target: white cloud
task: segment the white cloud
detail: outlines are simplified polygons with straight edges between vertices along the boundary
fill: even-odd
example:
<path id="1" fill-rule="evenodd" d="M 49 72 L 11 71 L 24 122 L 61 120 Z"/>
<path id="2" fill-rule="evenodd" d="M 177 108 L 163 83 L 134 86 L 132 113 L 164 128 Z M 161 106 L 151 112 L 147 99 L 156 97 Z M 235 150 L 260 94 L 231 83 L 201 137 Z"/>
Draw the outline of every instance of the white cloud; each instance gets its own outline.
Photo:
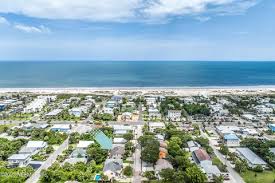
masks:
<path id="1" fill-rule="evenodd" d="M 255 5 L 260 0 L 121 0 L 117 1 L 111 0 L 60 0 L 56 1 L 50 0 L 30 0 L 26 1 L 20 0 L 1 0 L 0 9 L 0 13 L 9 13 L 22 14 L 30 17 L 50 19 L 61 19 L 80 20 L 117 22 L 126 21 L 152 21 L 166 20 L 173 16 L 200 15 L 210 13 L 218 14 L 220 15 L 245 12 L 249 8 Z"/>
<path id="2" fill-rule="evenodd" d="M 14 27 L 15 29 L 28 33 L 49 33 L 51 32 L 50 29 L 42 25 L 37 27 L 33 26 L 26 25 L 22 24 L 15 24 Z"/>
<path id="3" fill-rule="evenodd" d="M 0 26 L 2 24 L 9 25 L 10 24 L 8 20 L 6 18 L 2 17 L 0 17 Z"/>

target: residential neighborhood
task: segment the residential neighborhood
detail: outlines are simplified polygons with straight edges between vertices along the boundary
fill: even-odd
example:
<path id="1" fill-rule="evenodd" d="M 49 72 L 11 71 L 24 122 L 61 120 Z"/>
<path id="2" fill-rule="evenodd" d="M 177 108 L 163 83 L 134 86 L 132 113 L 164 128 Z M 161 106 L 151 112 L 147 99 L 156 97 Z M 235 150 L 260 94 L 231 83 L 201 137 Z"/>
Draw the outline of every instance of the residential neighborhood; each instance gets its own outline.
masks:
<path id="1" fill-rule="evenodd" d="M 109 95 L 73 94 L 39 95 L 28 93 L 5 94 L 0 95 L 0 171 L 0 182 L 25 182 L 30 183 L 39 182 L 43 183 L 54 182 L 123 182 L 131 183 L 150 182 L 162 182 L 166 183 L 175 182 L 197 183 L 212 182 L 238 183 L 242 182 L 255 183 L 274 183 L 275 176 L 275 95 L 252 96 L 240 95 L 229 95 L 209 96 L 201 95 L 188 97 L 151 94 L 144 95 L 123 93 Z"/>

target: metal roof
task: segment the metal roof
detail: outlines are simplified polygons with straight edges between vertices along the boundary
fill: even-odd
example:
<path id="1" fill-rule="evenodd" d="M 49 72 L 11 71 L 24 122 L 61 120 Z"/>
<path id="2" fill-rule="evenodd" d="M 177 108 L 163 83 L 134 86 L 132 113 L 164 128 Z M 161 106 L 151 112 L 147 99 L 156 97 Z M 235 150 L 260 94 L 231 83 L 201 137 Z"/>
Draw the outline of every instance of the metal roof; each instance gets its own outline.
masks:
<path id="1" fill-rule="evenodd" d="M 261 159 L 261 158 L 248 148 L 236 148 L 237 151 L 248 161 L 252 164 L 255 165 L 266 165 L 267 163 Z"/>

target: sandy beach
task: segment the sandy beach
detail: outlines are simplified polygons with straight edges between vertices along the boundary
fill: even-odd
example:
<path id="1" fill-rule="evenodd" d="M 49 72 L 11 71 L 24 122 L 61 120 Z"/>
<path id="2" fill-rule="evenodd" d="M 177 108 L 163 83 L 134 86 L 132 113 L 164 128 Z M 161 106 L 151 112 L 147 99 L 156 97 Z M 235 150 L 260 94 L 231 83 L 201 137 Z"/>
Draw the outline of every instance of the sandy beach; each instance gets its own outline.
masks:
<path id="1" fill-rule="evenodd" d="M 152 95 L 175 96 L 185 96 L 208 95 L 208 96 L 215 95 L 252 95 L 271 94 L 275 94 L 275 86 L 244 86 L 242 87 L 183 87 L 140 87 L 90 87 L 56 88 L 1 88 L 0 93 L 24 93 L 47 94 L 60 94 L 64 93 L 71 94 L 87 94 L 108 95 L 125 95 L 129 94 L 146 95 Z"/>

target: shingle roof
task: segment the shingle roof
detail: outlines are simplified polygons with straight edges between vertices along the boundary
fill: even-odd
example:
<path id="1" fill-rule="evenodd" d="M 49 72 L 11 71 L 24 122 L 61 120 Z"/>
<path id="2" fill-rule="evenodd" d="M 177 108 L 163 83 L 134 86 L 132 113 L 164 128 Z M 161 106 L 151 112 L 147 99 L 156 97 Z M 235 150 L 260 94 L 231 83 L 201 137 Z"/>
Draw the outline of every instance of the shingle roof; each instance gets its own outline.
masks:
<path id="1" fill-rule="evenodd" d="M 105 161 L 103 170 L 104 172 L 106 171 L 110 171 L 115 172 L 120 171 L 123 167 L 123 161 L 120 159 L 106 159 L 106 161 Z"/>
<path id="2" fill-rule="evenodd" d="M 207 152 L 203 149 L 199 149 L 197 150 L 196 150 L 192 153 L 194 153 L 196 157 L 200 162 L 206 160 L 210 160 L 211 159 Z"/>

